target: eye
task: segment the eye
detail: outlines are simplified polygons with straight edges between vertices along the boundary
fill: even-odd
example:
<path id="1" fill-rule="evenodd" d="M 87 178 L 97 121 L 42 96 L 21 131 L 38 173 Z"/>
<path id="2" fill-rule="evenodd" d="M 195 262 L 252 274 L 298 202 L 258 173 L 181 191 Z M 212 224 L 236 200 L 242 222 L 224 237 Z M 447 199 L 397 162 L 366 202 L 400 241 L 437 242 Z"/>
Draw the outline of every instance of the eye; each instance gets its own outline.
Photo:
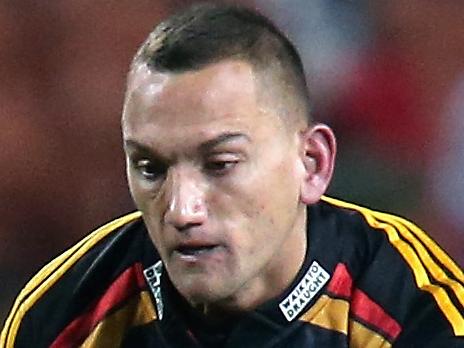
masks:
<path id="1" fill-rule="evenodd" d="M 155 180 L 164 174 L 166 170 L 163 166 L 155 164 L 151 160 L 147 159 L 141 159 L 139 160 L 134 160 L 132 163 L 133 168 L 146 180 L 153 181 Z"/>
<path id="2" fill-rule="evenodd" d="M 210 158 L 206 161 L 205 165 L 205 169 L 210 173 L 214 175 L 223 175 L 229 172 L 236 167 L 240 160 L 238 156 L 228 154 L 226 155 L 221 155 Z"/>

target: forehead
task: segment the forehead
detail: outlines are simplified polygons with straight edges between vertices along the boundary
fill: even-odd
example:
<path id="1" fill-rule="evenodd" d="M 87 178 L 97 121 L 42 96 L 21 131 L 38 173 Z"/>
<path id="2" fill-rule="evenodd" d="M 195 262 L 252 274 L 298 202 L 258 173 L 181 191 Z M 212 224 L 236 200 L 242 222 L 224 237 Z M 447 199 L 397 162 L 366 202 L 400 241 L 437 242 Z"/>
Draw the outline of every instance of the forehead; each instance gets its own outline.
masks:
<path id="1" fill-rule="evenodd" d="M 242 61 L 225 61 L 210 65 L 200 70 L 176 74 L 161 73 L 153 72 L 144 65 L 137 66 L 129 76 L 123 116 L 123 137 L 146 143 L 157 140 L 165 140 L 168 136 L 171 142 L 180 141 L 185 143 L 198 138 L 212 137 L 221 132 L 236 131 L 247 133 L 258 131 L 270 123 L 269 110 L 258 102 L 257 93 L 258 84 L 256 75 L 251 65 Z"/>

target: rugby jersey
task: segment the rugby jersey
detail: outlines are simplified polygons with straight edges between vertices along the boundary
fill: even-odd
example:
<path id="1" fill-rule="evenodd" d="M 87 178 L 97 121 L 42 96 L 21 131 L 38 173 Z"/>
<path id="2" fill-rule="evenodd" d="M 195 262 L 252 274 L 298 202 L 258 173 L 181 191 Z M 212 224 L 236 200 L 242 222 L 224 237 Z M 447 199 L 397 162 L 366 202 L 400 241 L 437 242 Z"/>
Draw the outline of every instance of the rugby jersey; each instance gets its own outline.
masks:
<path id="1" fill-rule="evenodd" d="M 189 306 L 172 285 L 156 250 L 150 240 L 140 214 L 136 212 L 113 221 L 92 233 L 44 267 L 21 291 L 4 325 L 0 338 L 0 347 L 170 347 L 285 348 L 299 347 L 357 347 L 361 348 L 416 347 L 464 347 L 464 273 L 433 240 L 411 222 L 396 216 L 375 211 L 324 196 L 322 201 L 308 208 L 308 247 L 303 265 L 290 286 L 279 296 L 261 305 L 254 310 L 217 323 L 209 321 Z"/>

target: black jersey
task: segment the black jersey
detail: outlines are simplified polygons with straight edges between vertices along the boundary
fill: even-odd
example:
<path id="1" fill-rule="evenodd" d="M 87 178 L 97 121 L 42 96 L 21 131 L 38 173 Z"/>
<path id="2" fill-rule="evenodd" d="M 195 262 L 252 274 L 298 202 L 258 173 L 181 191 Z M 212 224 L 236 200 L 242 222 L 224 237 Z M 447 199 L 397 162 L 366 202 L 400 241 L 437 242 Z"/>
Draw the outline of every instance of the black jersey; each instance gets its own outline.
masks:
<path id="1" fill-rule="evenodd" d="M 464 347 L 464 273 L 420 228 L 402 218 L 325 197 L 321 202 L 308 208 L 308 246 L 304 263 L 293 282 L 284 293 L 251 311 L 218 323 L 211 323 L 189 306 L 172 286 L 156 250 L 151 242 L 139 213 L 134 213 L 116 220 L 97 230 L 43 268 L 21 291 L 4 326 L 0 341 L 0 347 L 171 347 L 175 348 L 202 347 L 254 348 L 351 347 L 367 348 L 404 347 Z"/>

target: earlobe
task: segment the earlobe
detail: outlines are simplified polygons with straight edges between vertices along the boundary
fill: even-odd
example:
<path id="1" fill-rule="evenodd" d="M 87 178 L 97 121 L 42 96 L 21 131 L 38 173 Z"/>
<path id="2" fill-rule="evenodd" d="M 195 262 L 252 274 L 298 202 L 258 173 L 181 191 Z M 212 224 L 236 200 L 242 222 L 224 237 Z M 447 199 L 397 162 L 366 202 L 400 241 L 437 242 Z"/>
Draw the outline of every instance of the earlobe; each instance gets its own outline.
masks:
<path id="1" fill-rule="evenodd" d="M 328 126 L 321 124 L 317 124 L 301 132 L 301 152 L 300 154 L 305 172 L 301 180 L 300 193 L 300 198 L 303 204 L 315 204 L 326 191 L 330 183 L 333 173 L 336 150 L 336 140 L 333 132 Z"/>

